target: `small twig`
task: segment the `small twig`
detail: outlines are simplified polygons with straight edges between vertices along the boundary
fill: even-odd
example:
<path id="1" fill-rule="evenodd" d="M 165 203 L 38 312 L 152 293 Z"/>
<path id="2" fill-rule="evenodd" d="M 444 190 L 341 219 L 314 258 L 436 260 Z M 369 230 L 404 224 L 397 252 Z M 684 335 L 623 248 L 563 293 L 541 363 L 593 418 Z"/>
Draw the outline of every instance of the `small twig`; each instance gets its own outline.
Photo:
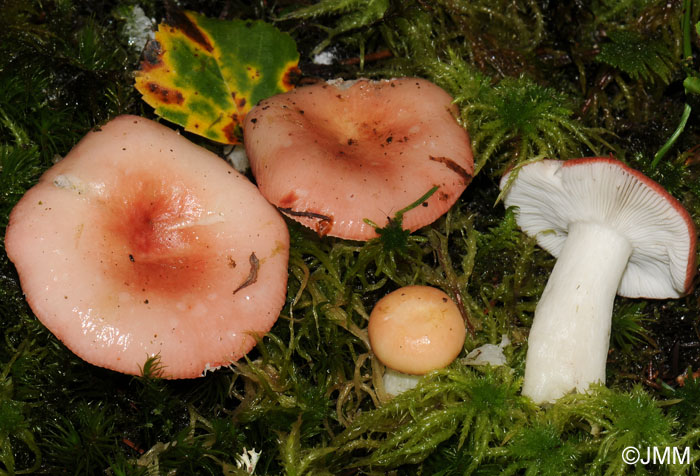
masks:
<path id="1" fill-rule="evenodd" d="M 310 218 L 319 220 L 316 224 L 316 232 L 321 238 L 329 233 L 333 225 L 333 217 L 314 212 L 304 211 L 297 211 L 287 208 L 277 207 L 280 212 L 293 217 L 299 217 Z"/>
<path id="2" fill-rule="evenodd" d="M 257 281 L 257 276 L 259 268 L 259 261 L 254 252 L 250 254 L 249 260 L 251 267 L 249 275 L 245 281 L 232 293 L 235 294 L 242 289 L 253 284 Z"/>
<path id="3" fill-rule="evenodd" d="M 141 448 L 137 445 L 127 438 L 122 438 L 122 443 L 124 444 L 135 451 L 140 455 L 143 455 L 145 452 L 145 450 Z"/>
<path id="4" fill-rule="evenodd" d="M 376 61 L 392 57 L 393 55 L 391 51 L 387 49 L 388 50 L 382 50 L 372 53 L 368 54 L 364 56 L 364 61 Z M 359 57 L 353 57 L 341 61 L 341 64 L 346 65 L 352 65 L 359 64 L 363 59 Z"/>

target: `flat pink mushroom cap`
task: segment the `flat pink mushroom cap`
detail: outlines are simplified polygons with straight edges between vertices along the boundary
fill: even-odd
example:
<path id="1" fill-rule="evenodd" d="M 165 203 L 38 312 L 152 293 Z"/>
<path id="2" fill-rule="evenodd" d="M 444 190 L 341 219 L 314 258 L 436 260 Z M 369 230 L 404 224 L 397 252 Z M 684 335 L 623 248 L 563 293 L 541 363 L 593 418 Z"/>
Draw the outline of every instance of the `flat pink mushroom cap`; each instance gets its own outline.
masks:
<path id="1" fill-rule="evenodd" d="M 240 175 L 217 156 L 192 143 L 164 125 L 136 116 L 121 116 L 81 140 L 64 159 L 48 170 L 12 211 L 5 240 L 6 251 L 16 267 L 29 305 L 42 323 L 80 357 L 93 364 L 131 374 L 139 374 L 148 357 L 159 355 L 165 378 L 189 378 L 239 359 L 255 345 L 255 337 L 266 333 L 276 321 L 285 300 L 289 238 L 283 219 L 244 176 Z"/>
<path id="2" fill-rule="evenodd" d="M 387 81 L 362 80 L 319 84 L 300 88 L 262 101 L 247 114 L 244 129 L 244 140 L 253 173 L 263 195 L 287 215 L 325 235 L 357 240 L 367 240 L 377 236 L 373 227 L 364 222 L 366 218 L 383 227 L 396 212 L 414 202 L 434 186 L 440 187 L 423 206 L 415 208 L 404 215 L 403 227 L 413 231 L 434 221 L 452 206 L 467 186 L 473 173 L 473 157 L 467 132 L 456 121 L 457 112 L 449 95 L 439 87 L 425 80 L 416 78 L 401 78 Z"/>

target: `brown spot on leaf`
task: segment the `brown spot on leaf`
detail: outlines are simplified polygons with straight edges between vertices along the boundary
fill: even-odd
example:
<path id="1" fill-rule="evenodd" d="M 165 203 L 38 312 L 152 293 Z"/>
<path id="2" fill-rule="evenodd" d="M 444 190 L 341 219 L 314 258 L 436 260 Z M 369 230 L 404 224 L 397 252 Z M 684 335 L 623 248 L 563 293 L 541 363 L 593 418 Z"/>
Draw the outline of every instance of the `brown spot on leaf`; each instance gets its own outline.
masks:
<path id="1" fill-rule="evenodd" d="M 156 40 L 149 40 L 144 48 L 143 57 L 144 58 L 141 64 L 141 71 L 147 72 L 155 68 L 163 66 L 162 58 L 163 52 L 161 44 Z"/>
<path id="2" fill-rule="evenodd" d="M 167 14 L 166 23 L 179 29 L 182 33 L 200 46 L 208 52 L 213 52 L 213 47 L 211 43 L 204 33 L 199 28 L 196 24 L 192 22 L 186 14 L 180 10 L 174 9 L 170 9 Z"/>
<path id="3" fill-rule="evenodd" d="M 184 101 L 184 96 L 179 90 L 166 88 L 154 82 L 149 82 L 145 85 L 151 93 L 162 103 L 167 104 L 176 104 L 181 105 Z"/>
<path id="4" fill-rule="evenodd" d="M 240 127 L 238 121 L 233 121 L 221 129 L 227 139 L 228 143 L 233 144 L 238 144 L 241 142 L 239 137 L 240 135 Z"/>
<path id="5" fill-rule="evenodd" d="M 290 90 L 294 88 L 299 82 L 302 76 L 301 70 L 295 65 L 290 67 L 283 73 L 282 80 L 283 85 L 286 90 Z"/>

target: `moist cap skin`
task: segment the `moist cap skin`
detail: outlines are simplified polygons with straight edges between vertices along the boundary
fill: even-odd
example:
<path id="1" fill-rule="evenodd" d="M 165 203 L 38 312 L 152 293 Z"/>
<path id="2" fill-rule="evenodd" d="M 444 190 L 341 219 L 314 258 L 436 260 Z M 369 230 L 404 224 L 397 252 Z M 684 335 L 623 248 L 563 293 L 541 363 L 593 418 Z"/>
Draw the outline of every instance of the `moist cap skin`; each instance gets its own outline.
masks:
<path id="1" fill-rule="evenodd" d="M 434 84 L 420 78 L 399 78 L 385 81 L 337 81 L 298 88 L 292 91 L 263 100 L 247 114 L 244 126 L 244 140 L 252 171 L 262 194 L 284 214 L 314 229 L 320 234 L 355 240 L 366 240 L 377 237 L 374 227 L 363 221 L 367 218 L 382 228 L 390 216 L 414 202 L 435 186 L 440 187 L 423 205 L 406 213 L 403 222 L 405 228 L 413 231 L 434 221 L 452 206 L 471 180 L 473 172 L 473 158 L 468 134 L 455 118 L 458 113 L 449 94 Z"/>
<path id="2" fill-rule="evenodd" d="M 81 358 L 96 365 L 131 374 L 139 374 L 147 359 L 158 355 L 164 378 L 191 378 L 241 358 L 275 322 L 285 301 L 289 239 L 285 222 L 252 183 L 211 152 L 192 143 L 169 128 L 138 116 L 121 116 L 85 136 L 66 157 L 49 169 L 12 210 L 5 240 L 7 254 L 16 266 L 27 302 L 43 324 Z"/>
<path id="3" fill-rule="evenodd" d="M 466 336 L 466 331 L 461 313 L 452 299 L 441 290 L 427 286 L 406 286 L 393 291 L 379 300 L 371 312 L 368 329 L 369 337 L 372 349 L 377 358 L 389 368 L 406 374 L 421 375 L 433 370 L 443 368 L 452 362 L 462 350 Z"/>

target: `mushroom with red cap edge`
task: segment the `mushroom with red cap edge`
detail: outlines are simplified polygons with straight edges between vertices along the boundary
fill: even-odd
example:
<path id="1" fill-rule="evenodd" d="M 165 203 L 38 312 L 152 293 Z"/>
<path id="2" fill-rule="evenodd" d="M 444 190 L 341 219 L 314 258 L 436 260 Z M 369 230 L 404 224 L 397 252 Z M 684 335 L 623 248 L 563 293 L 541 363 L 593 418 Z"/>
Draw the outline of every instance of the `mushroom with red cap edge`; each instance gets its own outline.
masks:
<path id="1" fill-rule="evenodd" d="M 159 357 L 163 378 L 189 378 L 239 359 L 255 345 L 257 338 L 269 330 L 277 318 L 285 300 L 289 236 L 281 215 L 261 196 L 255 186 L 218 157 L 157 122 L 134 116 L 120 116 L 83 138 L 66 157 L 50 168 L 33 188 L 28 191 L 11 212 L 5 240 L 6 252 L 16 267 L 28 303 L 42 323 L 81 358 L 96 365 L 131 374 L 139 374 L 148 358 Z"/>
<path id="2" fill-rule="evenodd" d="M 380 81 L 336 81 L 303 87 L 263 100 L 245 116 L 244 140 L 252 172 L 263 195 L 289 217 L 317 230 L 321 234 L 356 240 L 368 240 L 378 236 L 371 222 L 383 227 L 394 212 L 402 209 L 435 186 L 440 189 L 422 205 L 405 214 L 404 227 L 412 231 L 432 223 L 452 206 L 470 181 L 473 173 L 473 158 L 467 132 L 455 119 L 458 113 L 449 95 L 438 86 L 420 78 L 400 78 Z"/>
<path id="3" fill-rule="evenodd" d="M 390 370 L 385 373 L 384 379 L 385 391 L 389 394 L 396 394 L 408 388 L 415 386 L 421 375 L 446 366 L 452 362 L 462 350 L 466 336 L 466 330 L 462 316 L 453 300 L 441 290 L 432 287 L 414 285 L 400 288 L 385 296 L 376 303 L 370 315 L 368 329 L 371 348 L 376 357 Z"/>
<path id="4" fill-rule="evenodd" d="M 696 232 L 688 212 L 657 183 L 613 158 L 584 158 L 565 161 L 545 160 L 528 164 L 505 174 L 501 181 L 506 207 L 516 207 L 517 223 L 524 232 L 536 238 L 539 245 L 558 258 L 537 306 L 528 341 L 523 393 L 537 402 L 550 402 L 573 390 L 585 392 L 591 383 L 605 382 L 605 370 L 615 295 L 661 299 L 679 297 L 688 292 L 695 269 Z"/>

